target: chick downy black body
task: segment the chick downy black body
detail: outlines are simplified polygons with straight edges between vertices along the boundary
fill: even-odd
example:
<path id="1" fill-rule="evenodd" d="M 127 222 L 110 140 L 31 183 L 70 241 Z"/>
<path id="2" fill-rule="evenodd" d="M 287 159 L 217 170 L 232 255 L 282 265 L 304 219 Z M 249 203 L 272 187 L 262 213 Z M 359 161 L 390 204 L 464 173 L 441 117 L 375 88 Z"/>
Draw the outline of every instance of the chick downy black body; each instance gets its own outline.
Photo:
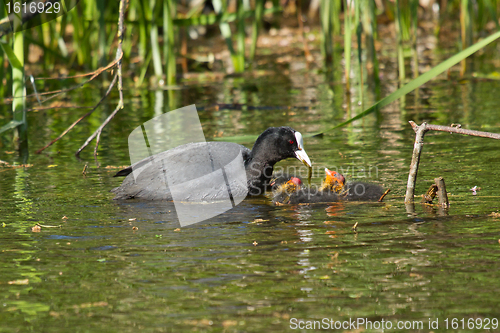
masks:
<path id="1" fill-rule="evenodd" d="M 342 190 L 344 186 L 345 178 L 339 173 L 325 169 L 326 176 L 324 181 L 321 186 L 302 187 L 302 182 L 300 178 L 286 175 L 279 175 L 272 179 L 273 189 L 272 200 L 276 205 L 285 204 L 314 203 L 320 203 L 333 202 L 342 200 Z"/>
<path id="2" fill-rule="evenodd" d="M 278 176 L 273 179 L 274 183 L 274 189 L 272 199 L 275 204 L 325 203 L 340 201 L 377 201 L 384 194 L 384 190 L 380 185 L 357 181 L 345 183 L 345 177 L 337 172 L 325 168 L 325 179 L 320 187 L 313 186 L 307 187 L 302 187 L 302 181 L 298 177 L 283 175 Z"/>

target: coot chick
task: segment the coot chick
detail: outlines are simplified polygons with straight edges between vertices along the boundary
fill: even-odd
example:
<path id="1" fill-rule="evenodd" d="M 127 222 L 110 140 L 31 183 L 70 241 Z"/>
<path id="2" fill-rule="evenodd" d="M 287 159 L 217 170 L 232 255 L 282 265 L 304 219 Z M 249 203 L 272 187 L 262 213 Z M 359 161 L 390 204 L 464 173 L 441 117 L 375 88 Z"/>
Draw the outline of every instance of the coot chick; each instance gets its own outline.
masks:
<path id="1" fill-rule="evenodd" d="M 315 186 L 307 187 L 305 188 L 301 187 L 302 182 L 298 177 L 282 175 L 278 176 L 272 179 L 273 189 L 272 201 L 277 205 L 284 204 L 315 203 L 322 203 L 333 202 L 343 200 L 343 191 L 345 179 L 344 176 L 334 171 L 331 171 L 325 168 L 326 177 L 322 184 L 319 188 Z"/>
<path id="2" fill-rule="evenodd" d="M 302 182 L 300 178 L 296 177 L 289 177 L 289 181 L 284 181 L 285 178 L 281 178 L 284 177 L 282 176 L 276 179 L 276 178 L 271 181 L 271 186 L 273 187 L 272 196 L 272 200 L 276 205 L 283 204 L 289 204 L 291 199 L 294 199 L 298 195 L 301 188 Z"/>
<path id="3" fill-rule="evenodd" d="M 336 172 L 325 168 L 326 177 L 320 193 L 326 192 L 330 192 L 339 194 L 341 200 L 352 201 L 377 201 L 384 194 L 384 190 L 380 185 L 356 181 L 352 182 L 343 183 L 337 182 L 338 176 L 335 176 Z M 341 175 L 340 175 L 341 179 L 346 179 Z"/>
<path id="4" fill-rule="evenodd" d="M 299 184 L 295 187 L 291 187 L 288 183 L 297 177 L 288 177 L 289 180 L 284 183 L 288 176 L 282 176 L 275 178 L 276 188 L 273 194 L 273 202 L 277 204 L 321 203 L 326 203 L 340 201 L 377 201 L 384 193 L 384 189 L 380 186 L 376 184 L 361 182 L 357 181 L 345 183 L 345 177 L 337 172 L 329 169 L 325 168 L 326 177 L 322 184 L 319 188 L 312 186 L 308 188 L 302 188 L 300 183 L 295 180 L 294 182 Z M 284 182 L 281 186 L 280 182 Z"/>
<path id="5" fill-rule="evenodd" d="M 270 127 L 259 136 L 251 150 L 237 143 L 222 142 L 190 143 L 157 154 L 142 160 L 125 169 L 118 172 L 115 176 L 126 176 L 121 186 L 110 191 L 116 194 L 115 199 L 125 199 L 138 198 L 148 200 L 172 200 L 172 195 L 168 185 L 172 179 L 176 184 L 180 184 L 186 189 L 182 201 L 202 201 L 221 200 L 240 195 L 261 195 L 268 187 L 273 171 L 274 164 L 286 158 L 296 158 L 310 167 L 311 162 L 304 149 L 302 134 L 289 127 Z M 212 187 L 208 187 L 201 181 L 206 181 L 207 177 L 196 179 L 185 179 L 186 175 L 209 174 L 201 172 L 199 166 L 206 166 L 209 157 L 208 166 L 212 161 L 212 170 L 214 162 L 220 162 L 225 169 L 225 163 L 232 161 L 235 152 L 241 153 L 246 176 L 246 184 L 237 181 L 233 182 L 214 182 Z M 140 173 L 134 177 L 134 171 L 141 168 Z M 168 161 L 169 165 L 165 166 L 164 160 Z M 168 175 L 168 183 L 165 175 Z M 230 189 L 228 193 L 228 185 Z"/>

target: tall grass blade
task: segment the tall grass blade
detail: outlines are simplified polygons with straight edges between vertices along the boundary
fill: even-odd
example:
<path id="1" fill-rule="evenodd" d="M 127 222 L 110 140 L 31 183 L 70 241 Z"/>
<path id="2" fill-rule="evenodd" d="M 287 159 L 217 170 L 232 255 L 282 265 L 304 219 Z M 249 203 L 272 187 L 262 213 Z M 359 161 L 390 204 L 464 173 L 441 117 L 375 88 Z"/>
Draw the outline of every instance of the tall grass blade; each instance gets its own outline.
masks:
<path id="1" fill-rule="evenodd" d="M 363 30 L 365 35 L 365 39 L 367 59 L 368 77 L 372 79 L 375 84 L 375 88 L 378 94 L 380 90 L 379 67 L 377 56 L 375 48 L 376 28 L 376 22 L 375 3 L 372 1 L 366 1 L 361 4 L 363 4 L 362 13 L 363 21 Z"/>
<path id="2" fill-rule="evenodd" d="M 163 20 L 164 49 L 164 53 L 166 61 L 166 68 L 165 72 L 167 85 L 174 85 L 176 82 L 176 67 L 175 44 L 175 35 L 174 31 L 173 18 L 175 15 L 175 5 L 172 0 L 163 0 Z"/>
<path id="3" fill-rule="evenodd" d="M 162 59 L 160 51 L 159 36 L 158 30 L 159 28 L 156 22 L 161 3 L 154 0 L 150 0 L 151 13 L 152 19 L 150 27 L 150 39 L 152 56 L 154 72 L 157 80 L 161 80 L 163 76 Z"/>
<path id="4" fill-rule="evenodd" d="M 402 84 L 406 78 L 405 71 L 404 55 L 403 42 L 402 19 L 400 4 L 400 0 L 396 0 L 395 7 L 396 5 L 396 18 L 395 23 L 397 38 L 397 51 L 398 63 L 399 79 Z"/>
<path id="5" fill-rule="evenodd" d="M 71 15 L 71 21 L 73 29 L 73 48 L 74 48 L 78 63 L 80 65 L 84 64 L 86 59 L 85 54 L 88 50 L 85 44 L 82 45 L 83 41 L 83 36 L 84 32 L 83 24 L 79 10 L 78 6 L 68 13 L 68 15 Z"/>
<path id="6" fill-rule="evenodd" d="M 249 57 L 250 61 L 253 61 L 255 56 L 258 37 L 259 32 L 261 25 L 263 15 L 264 7 L 264 1 L 266 0 L 256 0 L 255 3 L 255 9 L 254 18 L 252 26 L 252 39 L 251 44 L 250 53 Z"/>
<path id="7" fill-rule="evenodd" d="M 333 4 L 329 1 L 321 1 L 320 4 L 321 37 L 321 50 L 323 58 L 327 67 L 331 65 L 333 58 L 333 49 L 332 28 L 332 24 L 331 20 L 333 16 L 332 13 L 332 8 Z"/>
<path id="8" fill-rule="evenodd" d="M 355 5 L 355 13 L 356 13 L 355 17 L 357 21 L 357 26 L 356 30 L 357 40 L 358 63 L 359 69 L 359 89 L 361 106 L 363 109 L 363 105 L 364 97 L 363 99 L 364 82 L 363 73 L 362 50 L 362 39 L 363 25 L 361 20 L 360 11 L 360 2 L 356 0 Z"/>
<path id="9" fill-rule="evenodd" d="M 16 128 L 14 132 L 14 143 L 17 149 L 20 151 L 21 155 L 27 155 L 27 150 L 28 138 L 25 99 L 26 93 L 24 70 L 24 39 L 23 32 L 14 32 L 13 49 L 13 55 L 18 61 L 11 62 L 12 66 L 12 75 L 13 81 L 12 85 L 13 101 L 12 105 L 13 115 L 13 120 L 20 123 Z"/>
<path id="10" fill-rule="evenodd" d="M 140 58 L 144 61 L 147 56 L 148 45 L 147 38 L 147 34 L 148 24 L 151 20 L 149 8 L 148 1 L 136 0 L 134 1 L 139 2 L 139 6 L 135 6 L 141 9 L 139 16 L 139 54 Z"/>
<path id="11" fill-rule="evenodd" d="M 96 0 L 97 10 L 99 16 L 98 47 L 99 61 L 98 66 L 105 66 L 106 61 L 106 53 L 107 45 L 106 36 L 105 13 L 105 0 Z"/>
<path id="12" fill-rule="evenodd" d="M 461 30 L 461 34 L 462 50 L 472 44 L 472 30 L 471 13 L 472 9 L 471 4 L 469 0 L 461 0 L 460 15 Z M 460 76 L 464 76 L 467 70 L 466 59 L 464 59 L 461 63 Z"/>
<path id="13" fill-rule="evenodd" d="M 350 79 L 351 61 L 352 33 L 351 15 L 352 1 L 354 0 L 344 0 L 344 47 L 345 69 L 345 77 L 346 91 L 348 95 L 350 92 Z"/>
<path id="14" fill-rule="evenodd" d="M 337 0 L 332 2 L 330 10 L 331 14 L 332 36 L 340 36 L 341 34 L 341 25 L 340 18 L 342 2 Z"/>
<path id="15" fill-rule="evenodd" d="M 221 22 L 219 25 L 221 33 L 228 47 L 235 72 L 239 72 L 239 66 L 238 55 L 236 51 L 233 46 L 232 39 L 232 35 L 230 27 L 227 22 Z M 222 0 L 213 0 L 212 3 L 214 7 L 216 14 L 221 14 L 223 11 L 223 5 Z"/>
<path id="16" fill-rule="evenodd" d="M 411 30 L 413 61 L 413 70 L 414 78 L 419 77 L 418 58 L 417 46 L 418 16 L 418 7 L 419 3 L 418 0 L 411 0 L 410 9 L 411 13 L 412 31 Z"/>
<path id="17" fill-rule="evenodd" d="M 485 0 L 483 4 L 487 9 L 490 14 L 491 18 L 494 21 L 497 31 L 500 27 L 500 25 L 498 21 L 498 17 L 496 11 L 496 0 Z"/>
<path id="18" fill-rule="evenodd" d="M 243 0 L 243 2 L 237 1 L 237 12 L 238 16 L 237 27 L 237 32 L 236 37 L 238 50 L 237 55 L 238 66 L 235 68 L 235 72 L 243 72 L 245 68 L 245 24 L 244 15 L 245 11 L 250 8 L 249 7 L 248 1 Z"/>

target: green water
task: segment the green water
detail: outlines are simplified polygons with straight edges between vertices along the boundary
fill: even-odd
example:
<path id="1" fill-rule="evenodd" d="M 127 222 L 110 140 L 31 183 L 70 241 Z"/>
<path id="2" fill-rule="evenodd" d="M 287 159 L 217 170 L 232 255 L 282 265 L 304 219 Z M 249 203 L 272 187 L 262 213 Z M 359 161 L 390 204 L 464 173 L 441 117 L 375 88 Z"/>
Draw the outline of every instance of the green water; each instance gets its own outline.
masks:
<path id="1" fill-rule="evenodd" d="M 422 195 L 437 176 L 445 177 L 451 206 L 448 212 L 416 204 L 416 215 L 407 214 L 403 201 L 414 137 L 407 120 L 446 125 L 459 122 L 463 127 L 500 133 L 500 82 L 482 80 L 454 81 L 438 80 L 386 109 L 322 138 L 305 138 L 305 148 L 315 167 L 338 168 L 347 178 L 375 182 L 392 190 L 385 203 L 296 206 L 273 206 L 264 197 L 245 201 L 234 209 L 207 222 L 180 229 L 172 205 L 163 203 L 115 202 L 108 190 L 120 184 L 120 179 L 112 178 L 117 166 L 128 164 L 127 137 L 130 131 L 152 117 L 172 109 L 196 103 L 207 139 L 222 131 L 224 136 L 258 134 L 270 126 L 289 125 L 307 135 L 347 119 L 342 84 L 329 86 L 321 74 L 309 74 L 303 70 L 286 77 L 279 74 L 190 84 L 177 91 L 126 91 L 127 104 L 102 135 L 97 166 L 92 156 L 93 145 L 83 152 L 80 161 L 72 154 L 115 107 L 116 95 L 87 122 L 40 155 L 33 154 L 86 111 L 71 110 L 30 113 L 30 167 L 0 167 L 0 332 L 270 332 L 299 331 L 298 320 L 356 321 L 363 318 L 372 322 L 389 321 L 395 331 L 430 332 L 429 323 L 438 320 L 438 330 L 451 329 L 453 317 L 458 331 L 470 331 L 469 319 L 487 324 L 487 320 L 500 320 L 499 302 L 500 219 L 488 215 L 500 209 L 498 166 L 500 154 L 499 141 L 440 133 L 427 133 L 415 192 Z M 19 162 L 7 135 L 1 136 L 0 159 L 12 165 Z M 99 91 L 87 89 L 70 96 L 71 102 L 89 105 L 100 99 Z M 211 109 L 215 102 L 267 107 L 259 109 Z M 418 325 L 408 329 L 396 329 L 397 322 Z M 354 95 L 351 114 L 361 112 Z M 281 166 L 301 166 L 299 161 L 287 160 Z M 0 113 L 3 124 L 10 117 L 6 108 Z M 87 161 L 90 168 L 86 177 L 80 172 Z M 312 182 L 319 183 L 323 175 L 315 172 Z M 474 196 L 470 190 L 475 185 L 482 189 Z M 43 225 L 40 232 L 31 231 L 37 223 Z"/>

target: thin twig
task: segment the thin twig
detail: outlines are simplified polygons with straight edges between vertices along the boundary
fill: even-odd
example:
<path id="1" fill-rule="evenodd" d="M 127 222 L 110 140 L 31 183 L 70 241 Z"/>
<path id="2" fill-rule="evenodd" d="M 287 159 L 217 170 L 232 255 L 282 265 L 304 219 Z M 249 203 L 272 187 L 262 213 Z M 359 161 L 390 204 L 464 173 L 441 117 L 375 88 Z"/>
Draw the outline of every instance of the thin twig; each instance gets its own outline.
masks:
<path id="1" fill-rule="evenodd" d="M 414 146 L 408 179 L 407 185 L 407 189 L 405 197 L 405 203 L 410 204 L 414 202 L 414 194 L 415 186 L 420 158 L 421 153 L 423 145 L 423 141 L 426 130 L 427 123 L 424 122 L 418 127 L 416 136 Z"/>
<path id="2" fill-rule="evenodd" d="M 480 131 L 463 129 L 458 127 L 447 126 L 437 125 L 433 125 L 427 124 L 426 131 L 433 130 L 438 131 L 442 131 L 450 133 L 454 133 L 481 137 L 497 139 L 500 139 L 500 134 Z M 414 121 L 409 121 L 410 124 L 416 133 L 419 127 Z"/>
<path id="3" fill-rule="evenodd" d="M 405 197 L 405 204 L 411 204 L 414 200 L 414 193 L 419 161 L 420 161 L 420 156 L 422 149 L 424 136 L 426 132 L 430 130 L 441 131 L 466 135 L 496 139 L 500 139 L 500 134 L 480 131 L 463 129 L 458 127 L 435 125 L 430 125 L 424 122 L 419 127 L 414 121 L 408 121 L 416 133 L 416 137 L 414 147 L 410 168 L 410 172 L 408 178 L 407 189 Z M 443 204 L 440 197 L 440 204 Z M 439 190 L 439 184 L 438 186 L 438 192 Z"/>
<path id="4" fill-rule="evenodd" d="M 93 113 L 102 102 L 109 94 L 116 81 L 117 77 L 116 73 L 106 93 L 92 110 L 91 110 L 81 117 L 66 129 L 62 134 L 45 146 L 34 153 L 39 154 L 44 150 L 59 140 L 81 121 Z"/>
<path id="5" fill-rule="evenodd" d="M 39 93 L 38 96 L 53 95 L 41 101 L 41 104 L 58 96 L 61 94 L 74 90 L 83 86 L 93 80 L 103 72 L 115 66 L 119 62 L 121 62 L 121 57 L 120 59 L 116 59 L 105 67 L 102 67 L 92 72 L 81 75 L 83 76 L 92 75 L 88 80 L 70 88 L 66 89 Z M 38 94 L 32 94 L 28 95 L 19 97 L 14 98 L 27 98 L 36 97 Z M 13 101 L 14 97 L 3 99 L 6 104 Z"/>
<path id="6" fill-rule="evenodd" d="M 95 138 L 97 137 L 96 141 L 96 145 L 94 151 L 94 157 L 98 156 L 97 155 L 97 151 L 100 140 L 100 136 L 103 128 L 107 125 L 116 114 L 119 110 L 123 109 L 124 104 L 123 97 L 122 70 L 122 60 L 123 54 L 122 47 L 124 32 L 124 16 L 127 4 L 128 4 L 127 0 L 121 0 L 120 3 L 119 15 L 118 30 L 118 46 L 117 50 L 116 59 L 118 62 L 117 76 L 118 78 L 119 102 L 116 108 L 91 136 L 87 139 L 83 145 L 79 148 L 75 154 L 77 156 L 79 156 L 80 152 Z M 116 75 L 114 80 L 115 82 Z"/>
<path id="7" fill-rule="evenodd" d="M 88 163 L 87 161 L 83 169 L 82 174 L 85 176 L 87 172 L 88 167 Z"/>
<path id="8" fill-rule="evenodd" d="M 389 189 L 387 189 L 378 200 L 378 202 L 382 202 L 385 197 L 391 190 Z"/>
<path id="9" fill-rule="evenodd" d="M 26 109 L 26 112 L 34 112 L 47 110 L 60 109 L 91 109 L 95 107 L 93 106 L 77 106 L 72 105 L 68 106 L 62 106 L 44 107 L 37 107 L 29 109 Z"/>

